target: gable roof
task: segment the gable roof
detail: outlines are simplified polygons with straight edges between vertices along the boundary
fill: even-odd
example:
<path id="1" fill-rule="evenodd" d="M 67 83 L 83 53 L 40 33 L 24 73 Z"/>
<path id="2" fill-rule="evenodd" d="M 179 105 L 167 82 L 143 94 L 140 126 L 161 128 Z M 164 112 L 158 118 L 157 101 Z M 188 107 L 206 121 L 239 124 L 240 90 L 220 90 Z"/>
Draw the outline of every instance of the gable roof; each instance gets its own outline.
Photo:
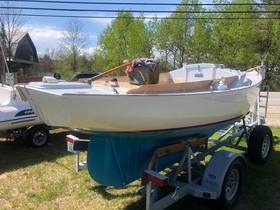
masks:
<path id="1" fill-rule="evenodd" d="M 33 64 L 36 62 L 38 62 L 38 57 L 36 48 L 28 33 L 25 33 L 22 37 L 17 40 L 19 41 L 14 44 L 16 44 L 14 50 L 14 51 L 12 59 L 14 62 L 26 64 Z"/>

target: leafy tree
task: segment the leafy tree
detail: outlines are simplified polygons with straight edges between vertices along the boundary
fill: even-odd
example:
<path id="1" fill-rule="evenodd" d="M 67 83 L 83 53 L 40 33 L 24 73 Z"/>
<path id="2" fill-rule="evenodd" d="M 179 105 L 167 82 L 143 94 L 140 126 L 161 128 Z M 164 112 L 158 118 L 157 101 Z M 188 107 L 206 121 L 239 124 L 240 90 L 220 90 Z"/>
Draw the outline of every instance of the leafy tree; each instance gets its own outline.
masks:
<path id="1" fill-rule="evenodd" d="M 67 60 L 71 58 L 67 58 L 67 54 L 63 54 L 62 52 L 58 52 L 57 55 L 55 62 L 55 67 L 54 72 L 61 74 L 61 77 L 66 80 L 69 80 L 76 72 L 71 71 L 71 66 L 69 62 Z"/>
<path id="2" fill-rule="evenodd" d="M 133 58 L 146 57 L 150 57 L 152 52 L 152 43 L 151 38 L 149 35 L 148 27 L 146 25 L 142 16 L 138 17 L 140 18 L 135 18 L 131 24 L 129 26 L 127 41 L 128 44 L 127 53 L 130 58 L 135 57 Z"/>
<path id="3" fill-rule="evenodd" d="M 275 12 L 280 10 L 280 6 L 278 5 L 267 5 L 268 4 L 280 3 L 278 1 L 270 0 L 263 0 L 264 5 L 262 5 L 260 9 L 270 13 L 265 14 L 266 19 L 267 18 L 272 18 L 270 19 L 264 20 L 260 20 L 257 25 L 258 29 L 261 31 L 261 35 L 259 39 L 259 44 L 260 48 L 259 49 L 262 54 L 263 60 L 265 60 L 267 66 L 272 67 L 278 64 L 279 60 L 277 59 L 278 55 L 275 53 L 278 53 L 278 49 L 280 36 L 279 31 L 279 21 L 276 19 L 272 19 L 275 18 L 279 18 L 280 16 L 280 12 L 276 13 Z"/>
<path id="4" fill-rule="evenodd" d="M 109 62 L 107 68 L 111 68 L 123 64 L 123 60 L 132 59 L 139 57 L 147 57 L 151 56 L 152 48 L 150 40 L 148 36 L 148 31 L 142 17 L 136 18 L 129 12 L 124 12 L 120 11 L 117 16 L 98 38 L 98 43 L 100 47 L 105 54 L 106 58 Z"/>
<path id="5" fill-rule="evenodd" d="M 106 58 L 106 55 L 103 50 L 98 47 L 97 47 L 94 52 L 90 59 L 92 64 L 91 65 L 91 70 L 94 72 L 100 73 L 101 72 L 105 70 L 106 70 L 107 66 L 109 66 L 109 62 Z"/>
<path id="6" fill-rule="evenodd" d="M 192 56 L 192 52 L 191 46 L 192 48 L 191 40 L 196 23 L 196 21 L 194 18 L 201 16 L 198 11 L 202 10 L 201 6 L 198 4 L 199 0 L 183 0 L 181 5 L 177 6 L 176 11 L 170 15 L 170 19 L 165 19 L 160 21 L 157 28 L 156 32 L 156 46 L 159 51 L 165 58 L 166 63 L 172 60 L 173 68 L 180 67 Z"/>
<path id="7" fill-rule="evenodd" d="M 195 6 L 183 5 L 179 5 L 176 9 L 175 13 L 171 15 L 171 23 L 169 26 L 169 31 L 170 29 L 169 35 L 171 40 L 172 46 L 170 50 L 173 58 L 173 64 L 174 68 L 177 67 L 182 67 L 182 66 L 185 61 L 186 56 L 190 50 L 189 46 L 191 34 L 192 34 L 192 30 L 195 24 L 195 21 L 191 19 L 193 14 L 194 13 L 187 13 L 195 10 Z M 196 3 L 199 1 L 187 0 L 183 0 L 182 3 L 187 4 L 192 3 Z"/>
<path id="8" fill-rule="evenodd" d="M 210 34 L 211 30 L 208 21 L 204 19 L 201 19 L 196 21 L 196 25 L 195 25 L 193 33 L 191 37 L 190 47 L 190 51 L 188 55 L 187 56 L 188 62 L 194 63 L 207 62 L 208 62 L 208 56 L 210 49 L 211 43 L 210 38 Z"/>
<path id="9" fill-rule="evenodd" d="M 266 67 L 267 67 L 266 78 L 266 84 L 270 85 L 271 90 L 280 90 L 280 53 L 280 25 L 279 20 L 276 19 L 280 17 L 279 9 L 280 11 L 280 5 L 271 5 L 274 4 L 279 3 L 279 1 L 273 0 L 264 0 L 261 2 L 267 5 L 262 5 L 260 9 L 267 12 L 264 16 L 271 19 L 264 20 L 260 20 L 257 25 L 257 26 L 261 33 L 261 35 L 259 38 L 259 50 Z"/>
<path id="10" fill-rule="evenodd" d="M 68 62 L 67 55 L 63 54 L 59 54 L 57 57 L 57 59 L 52 61 L 56 64 L 55 65 L 53 72 L 55 72 L 61 74 L 62 78 L 66 80 L 72 79 L 71 78 L 78 72 L 69 71 L 69 70 L 71 67 L 69 62 Z M 77 56 L 77 68 L 79 72 L 96 72 L 96 73 L 100 72 L 99 69 L 95 68 L 96 65 L 94 60 L 92 55 L 92 58 L 85 54 L 81 54 Z"/>
<path id="11" fill-rule="evenodd" d="M 269 53 L 268 61 L 271 65 L 272 67 L 279 66 L 280 64 L 280 23 L 279 21 L 275 21 L 273 24 L 271 34 L 271 45 Z"/>
<path id="12" fill-rule="evenodd" d="M 173 43 L 171 39 L 171 36 L 169 36 L 170 31 L 169 30 L 171 27 L 171 20 L 167 19 L 166 20 L 162 20 L 160 21 L 156 24 L 155 41 L 155 45 L 156 49 L 160 54 L 160 55 L 164 57 L 164 62 L 160 62 L 163 63 L 164 63 L 164 69 L 167 69 L 167 66 L 169 62 L 169 57 L 173 48 Z"/>
<path id="13" fill-rule="evenodd" d="M 223 63 L 228 66 L 235 68 L 246 68 L 254 65 L 259 62 L 259 58 L 256 55 L 257 50 L 256 47 L 256 42 L 258 35 L 258 31 L 254 30 L 255 28 L 252 20 L 247 18 L 257 18 L 256 14 L 250 11 L 256 11 L 256 8 L 254 8 L 250 5 L 228 5 L 230 6 L 223 7 L 222 11 L 226 11 L 228 13 L 222 13 L 217 17 L 221 18 L 225 18 L 216 21 L 213 27 L 213 31 L 211 39 L 213 41 L 210 56 L 213 61 Z M 249 4 L 255 2 L 250 0 L 235 0 L 231 3 L 238 4 Z"/>

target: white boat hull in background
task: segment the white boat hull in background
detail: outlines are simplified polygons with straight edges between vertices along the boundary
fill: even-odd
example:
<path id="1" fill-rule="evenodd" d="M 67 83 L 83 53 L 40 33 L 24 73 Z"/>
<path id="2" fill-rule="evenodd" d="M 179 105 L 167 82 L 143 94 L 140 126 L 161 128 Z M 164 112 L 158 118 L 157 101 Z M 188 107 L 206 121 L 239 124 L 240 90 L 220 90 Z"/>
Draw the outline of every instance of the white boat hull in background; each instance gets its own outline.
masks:
<path id="1" fill-rule="evenodd" d="M 22 101 L 16 90 L 9 86 L 3 85 L 0 88 L 1 99 L 0 100 L 0 132 L 5 131 L 12 130 L 20 128 L 27 128 L 34 125 L 41 124 L 43 123 L 33 111 L 29 103 L 25 101 Z"/>

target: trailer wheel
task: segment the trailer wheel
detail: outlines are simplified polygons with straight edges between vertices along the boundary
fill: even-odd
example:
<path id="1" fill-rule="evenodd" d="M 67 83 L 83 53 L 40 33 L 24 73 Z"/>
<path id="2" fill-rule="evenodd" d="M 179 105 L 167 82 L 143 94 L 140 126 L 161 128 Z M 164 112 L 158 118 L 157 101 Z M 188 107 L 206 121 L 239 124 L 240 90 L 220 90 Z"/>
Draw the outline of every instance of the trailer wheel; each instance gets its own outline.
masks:
<path id="1" fill-rule="evenodd" d="M 48 143 L 49 139 L 49 130 L 44 126 L 36 126 L 32 128 L 31 128 L 28 135 L 28 139 L 31 145 L 31 146 L 36 148 L 45 146 Z"/>
<path id="2" fill-rule="evenodd" d="M 223 181 L 222 189 L 220 197 L 218 199 L 218 203 L 222 210 L 223 209 L 229 209 L 233 207 L 236 203 L 241 191 L 242 186 L 245 180 L 246 174 L 245 176 L 245 171 L 243 168 L 242 162 L 237 157 L 231 164 L 227 171 L 227 172 Z"/>
<path id="3" fill-rule="evenodd" d="M 261 125 L 257 125 L 253 130 L 250 136 L 248 144 L 248 152 L 249 160 L 253 163 L 258 165 L 262 165 L 266 163 L 271 153 L 273 141 L 272 131 L 269 127 Z"/>

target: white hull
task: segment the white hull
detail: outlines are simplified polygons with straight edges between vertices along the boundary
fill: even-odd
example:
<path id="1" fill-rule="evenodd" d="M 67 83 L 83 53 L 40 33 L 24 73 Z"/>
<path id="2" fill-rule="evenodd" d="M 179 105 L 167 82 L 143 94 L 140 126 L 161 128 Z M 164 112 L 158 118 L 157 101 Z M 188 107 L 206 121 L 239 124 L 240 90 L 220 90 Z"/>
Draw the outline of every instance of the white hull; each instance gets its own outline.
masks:
<path id="1" fill-rule="evenodd" d="M 251 105 L 255 100 L 259 90 L 257 87 L 226 92 L 191 94 L 167 95 L 152 95 L 148 96 L 138 95 L 117 95 L 109 97 L 106 95 L 75 95 L 71 94 L 63 95 L 58 95 L 42 94 L 33 89 L 29 89 L 30 98 L 37 98 L 32 103 L 33 108 L 40 117 L 48 125 L 108 132 L 137 132 L 172 129 L 177 129 L 186 127 L 210 124 L 243 116 L 247 113 Z M 39 102 L 43 100 L 52 101 L 51 105 Z M 55 113 L 53 116 L 49 113 Z"/>
<path id="2" fill-rule="evenodd" d="M 24 86 L 19 86 L 20 93 L 31 103 L 33 109 L 46 124 L 53 126 L 73 128 L 87 130 L 91 132 L 125 133 L 152 132 L 187 129 L 188 128 L 211 125 L 225 121 L 237 119 L 245 115 L 250 110 L 250 106 L 254 103 L 259 93 L 259 87 L 261 80 L 261 76 L 255 72 L 245 74 L 251 83 L 242 86 L 244 80 L 235 82 L 236 85 L 226 89 L 190 91 L 183 91 L 175 93 L 162 92 L 146 93 L 141 93 L 129 92 L 126 88 L 106 86 L 68 83 L 63 82 L 59 83 L 34 83 Z M 235 73 L 230 72 L 233 76 Z M 176 73 L 175 76 L 180 74 Z"/>

